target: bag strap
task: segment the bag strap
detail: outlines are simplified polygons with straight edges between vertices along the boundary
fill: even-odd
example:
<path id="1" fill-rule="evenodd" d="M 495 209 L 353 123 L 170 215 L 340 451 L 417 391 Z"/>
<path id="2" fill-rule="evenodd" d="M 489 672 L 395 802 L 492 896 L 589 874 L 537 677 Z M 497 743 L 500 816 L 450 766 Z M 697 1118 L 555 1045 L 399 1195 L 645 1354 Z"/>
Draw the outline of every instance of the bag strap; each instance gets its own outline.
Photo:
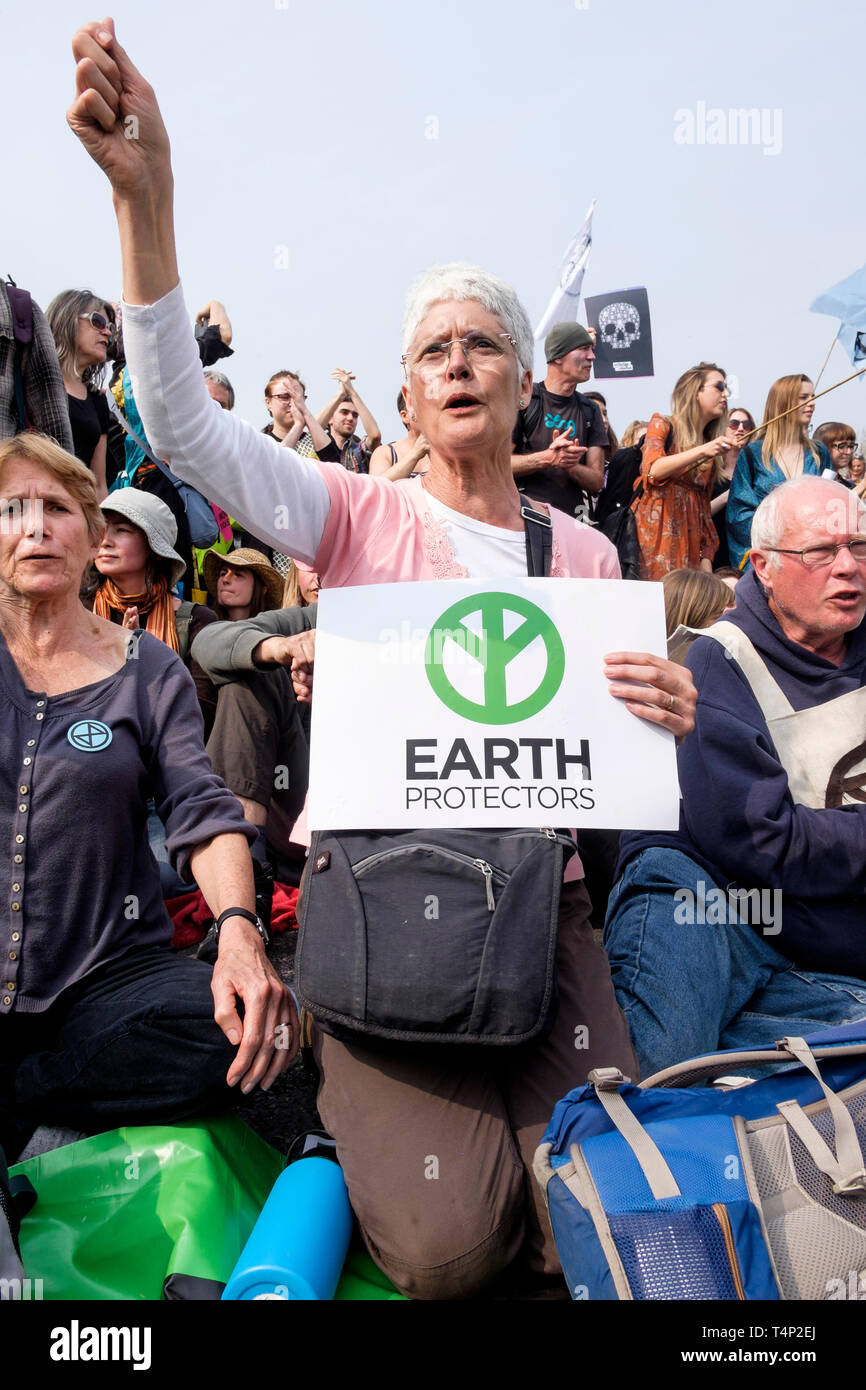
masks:
<path id="1" fill-rule="evenodd" d="M 25 350 L 32 344 L 34 331 L 32 298 L 29 292 L 16 286 L 10 279 L 5 285 L 12 318 L 14 342 L 13 365 L 13 384 L 19 433 L 28 430 L 23 374 L 23 363 Z"/>
<path id="2" fill-rule="evenodd" d="M 799 1037 L 785 1037 L 780 1044 L 806 1068 L 818 1082 L 825 1097 L 834 1126 L 836 1150 L 835 1154 L 809 1119 L 796 1099 L 777 1103 L 777 1108 L 782 1117 L 802 1142 L 819 1170 L 832 1180 L 834 1193 L 841 1195 L 861 1195 L 866 1193 L 866 1165 L 852 1116 L 837 1094 L 823 1080 L 816 1060 L 804 1039 Z"/>
<path id="3" fill-rule="evenodd" d="M 633 1153 L 650 1188 L 653 1197 L 656 1201 L 681 1196 L 681 1190 L 663 1155 L 647 1132 L 634 1115 L 619 1092 L 619 1087 L 625 1080 L 621 1072 L 614 1068 L 597 1068 L 590 1071 L 587 1080 L 594 1088 L 598 1099 L 610 1120 Z"/>
<path id="4" fill-rule="evenodd" d="M 189 650 L 189 633 L 194 604 L 187 600 L 183 600 L 174 615 L 178 639 L 179 653 L 181 660 L 185 660 Z"/>
<path id="5" fill-rule="evenodd" d="M 126 433 L 143 452 L 148 459 L 161 471 L 179 492 L 185 485 L 168 467 L 164 462 L 158 459 L 150 448 L 146 440 L 140 437 L 128 422 L 126 418 L 119 408 L 111 392 L 106 391 L 105 398 L 110 412 L 120 424 Z"/>
<path id="6" fill-rule="evenodd" d="M 771 1046 L 746 1050 L 720 1052 L 709 1054 L 667 1067 L 638 1082 L 640 1089 L 659 1089 L 682 1088 L 737 1072 L 741 1069 L 772 1065 L 776 1067 L 781 1059 L 785 1060 L 783 1045 L 777 1044 L 775 1048 Z M 815 1045 L 812 1050 L 813 1057 L 832 1062 L 866 1056 L 866 1041 L 848 1044 Z"/>
<path id="7" fill-rule="evenodd" d="M 529 577 L 549 577 L 552 563 L 552 518 L 534 508 L 527 500 L 521 507 L 521 515 L 524 521 L 527 563 L 527 573 Z"/>

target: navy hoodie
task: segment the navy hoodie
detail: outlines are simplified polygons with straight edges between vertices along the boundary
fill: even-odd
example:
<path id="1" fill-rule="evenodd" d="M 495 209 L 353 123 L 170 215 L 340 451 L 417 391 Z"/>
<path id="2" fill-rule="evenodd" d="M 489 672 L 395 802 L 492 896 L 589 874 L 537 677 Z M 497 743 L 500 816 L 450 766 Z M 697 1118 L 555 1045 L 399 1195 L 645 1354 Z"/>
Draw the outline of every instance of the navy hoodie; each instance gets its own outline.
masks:
<path id="1" fill-rule="evenodd" d="M 681 795 L 678 833 L 627 832 L 622 838 L 619 871 L 641 850 L 662 844 L 679 850 L 698 862 L 719 887 L 782 889 L 781 932 L 766 939 L 803 968 L 866 977 L 866 803 L 834 809 L 813 809 L 794 804 L 765 720 L 738 663 L 712 638 L 697 638 L 686 659 L 698 692 L 695 730 L 680 745 L 677 756 Z M 839 668 L 784 637 L 753 572 L 738 582 L 736 609 L 723 617 L 746 633 L 795 711 L 826 703 L 866 684 L 866 621 L 849 635 L 846 657 Z M 851 728 L 851 750 L 866 738 L 866 720 Z"/>

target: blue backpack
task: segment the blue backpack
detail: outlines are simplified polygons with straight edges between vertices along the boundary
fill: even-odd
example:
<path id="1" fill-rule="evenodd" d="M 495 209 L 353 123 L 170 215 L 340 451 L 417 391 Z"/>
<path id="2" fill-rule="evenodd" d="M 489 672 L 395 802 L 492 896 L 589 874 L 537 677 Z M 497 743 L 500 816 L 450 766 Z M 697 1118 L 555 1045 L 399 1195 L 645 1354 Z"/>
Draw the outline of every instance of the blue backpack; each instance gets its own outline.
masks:
<path id="1" fill-rule="evenodd" d="M 636 1087 L 613 1068 L 592 1071 L 587 1085 L 573 1090 L 557 1105 L 535 1157 L 535 1175 L 544 1192 L 561 1263 L 573 1300 L 765 1300 L 866 1298 L 866 1020 L 808 1038 L 784 1038 L 775 1048 L 722 1052 L 671 1067 Z M 770 1065 L 775 1073 L 745 1085 L 729 1075 Z M 727 1089 L 688 1086 L 724 1076 L 733 1084 Z"/>

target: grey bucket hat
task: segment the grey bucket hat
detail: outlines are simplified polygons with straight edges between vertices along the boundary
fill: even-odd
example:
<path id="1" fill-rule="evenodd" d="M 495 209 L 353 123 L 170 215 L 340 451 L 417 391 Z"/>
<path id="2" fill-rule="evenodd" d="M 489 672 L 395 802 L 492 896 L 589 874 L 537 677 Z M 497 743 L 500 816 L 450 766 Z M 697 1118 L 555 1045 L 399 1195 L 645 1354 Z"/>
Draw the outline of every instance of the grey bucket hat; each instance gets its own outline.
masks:
<path id="1" fill-rule="evenodd" d="M 150 549 L 154 554 L 171 562 L 170 587 L 176 585 L 186 571 L 186 564 L 174 548 L 177 537 L 177 523 L 168 505 L 154 495 L 135 488 L 121 488 L 110 494 L 100 506 L 104 515 L 114 514 L 121 515 L 138 527 L 145 533 Z"/>

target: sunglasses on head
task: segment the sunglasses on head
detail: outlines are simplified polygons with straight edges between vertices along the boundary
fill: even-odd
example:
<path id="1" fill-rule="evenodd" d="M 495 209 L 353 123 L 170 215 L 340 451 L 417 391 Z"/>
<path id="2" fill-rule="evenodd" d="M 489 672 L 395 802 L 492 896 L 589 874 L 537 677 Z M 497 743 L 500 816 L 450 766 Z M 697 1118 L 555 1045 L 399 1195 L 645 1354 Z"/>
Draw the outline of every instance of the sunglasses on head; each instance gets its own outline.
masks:
<path id="1" fill-rule="evenodd" d="M 79 317 L 90 322 L 94 328 L 100 331 L 107 329 L 112 334 L 114 330 L 114 325 L 105 315 L 97 311 L 93 311 L 86 313 L 81 313 Z"/>

